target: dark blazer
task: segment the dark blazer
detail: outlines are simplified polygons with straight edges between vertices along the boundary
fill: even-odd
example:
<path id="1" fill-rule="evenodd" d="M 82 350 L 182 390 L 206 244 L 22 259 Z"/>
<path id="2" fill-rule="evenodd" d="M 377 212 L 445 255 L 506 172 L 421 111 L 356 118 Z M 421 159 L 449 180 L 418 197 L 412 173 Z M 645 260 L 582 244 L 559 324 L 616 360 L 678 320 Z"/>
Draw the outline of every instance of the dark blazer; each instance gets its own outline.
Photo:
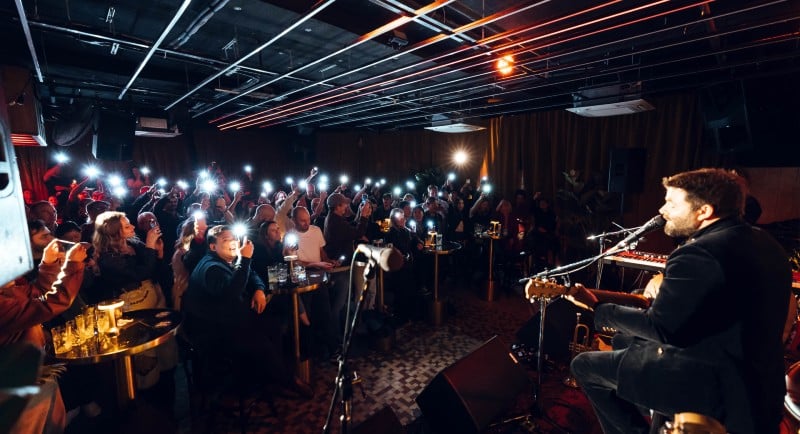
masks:
<path id="1" fill-rule="evenodd" d="M 781 417 L 783 397 L 785 393 L 782 336 L 791 290 L 791 274 L 786 253 L 776 241 L 763 231 L 735 218 L 719 220 L 696 233 L 669 256 L 659 293 L 649 309 L 643 310 L 611 304 L 596 306 L 595 322 L 598 327 L 606 326 L 634 336 L 621 361 L 618 372 L 618 396 L 668 415 L 688 411 L 710 415 L 721 421 L 731 433 L 777 433 Z"/>

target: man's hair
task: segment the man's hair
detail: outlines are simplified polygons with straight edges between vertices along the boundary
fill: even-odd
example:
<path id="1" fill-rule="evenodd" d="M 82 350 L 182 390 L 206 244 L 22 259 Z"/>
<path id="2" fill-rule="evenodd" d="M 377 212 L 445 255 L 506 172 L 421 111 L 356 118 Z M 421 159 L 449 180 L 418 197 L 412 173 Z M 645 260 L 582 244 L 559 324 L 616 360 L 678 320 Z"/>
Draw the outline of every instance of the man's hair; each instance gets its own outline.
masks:
<path id="1" fill-rule="evenodd" d="M 395 222 L 400 216 L 404 217 L 404 213 L 402 209 L 400 208 L 393 208 L 390 212 L 390 218 L 392 222 Z"/>
<path id="2" fill-rule="evenodd" d="M 705 204 L 712 206 L 717 217 L 740 216 L 743 211 L 746 188 L 744 178 L 732 171 L 715 168 L 705 168 L 684 172 L 662 179 L 662 186 L 683 189 L 687 194 L 687 201 L 696 209 Z"/>
<path id="3" fill-rule="evenodd" d="M 54 236 L 57 238 L 62 238 L 66 234 L 70 232 L 75 232 L 73 231 L 81 232 L 81 227 L 73 221 L 69 220 L 62 223 L 62 224 L 57 226 L 55 230 Z"/>
<path id="4" fill-rule="evenodd" d="M 44 200 L 42 201 L 38 201 L 30 205 L 30 210 L 32 214 L 38 214 L 42 208 L 46 208 L 44 207 L 51 208 L 52 204 L 48 201 Z"/>
<path id="5" fill-rule="evenodd" d="M 304 211 L 310 214 L 310 213 L 305 207 L 301 206 L 296 206 L 291 210 L 290 214 L 290 218 L 295 219 L 300 212 Z"/>
<path id="6" fill-rule="evenodd" d="M 45 229 L 46 227 L 45 222 L 40 219 L 34 219 L 32 220 L 28 220 L 28 227 L 29 235 L 32 236 Z"/>
<path id="7" fill-rule="evenodd" d="M 268 231 L 270 226 L 274 224 L 277 224 L 277 222 L 273 220 L 267 220 L 260 223 L 258 229 L 258 237 L 257 239 L 262 242 L 266 240 Z"/>
<path id="8" fill-rule="evenodd" d="M 214 226 L 207 231 L 206 238 L 208 245 L 215 244 L 217 238 L 222 232 L 231 230 L 230 226 L 224 225 L 218 225 Z"/>

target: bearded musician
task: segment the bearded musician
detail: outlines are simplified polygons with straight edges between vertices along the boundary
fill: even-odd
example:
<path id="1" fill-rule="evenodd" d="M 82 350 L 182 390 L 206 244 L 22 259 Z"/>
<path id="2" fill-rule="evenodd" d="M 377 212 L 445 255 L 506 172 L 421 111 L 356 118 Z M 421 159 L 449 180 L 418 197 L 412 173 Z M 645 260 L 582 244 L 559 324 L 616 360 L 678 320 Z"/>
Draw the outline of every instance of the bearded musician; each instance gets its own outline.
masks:
<path id="1" fill-rule="evenodd" d="M 577 298 L 595 308 L 595 328 L 612 328 L 628 337 L 627 348 L 601 352 L 592 351 L 579 354 L 571 362 L 571 371 L 593 406 L 605 434 L 647 433 L 651 428 L 639 409 L 646 408 L 663 415 L 692 412 L 710 416 L 721 422 L 730 433 L 778 434 L 785 391 L 782 337 L 791 295 L 791 273 L 786 253 L 774 239 L 763 231 L 746 223 L 741 217 L 745 194 L 743 179 L 733 172 L 720 169 L 698 169 L 664 178 L 662 183 L 666 190 L 665 201 L 659 212 L 666 221 L 664 231 L 668 236 L 685 240 L 668 258 L 663 278 L 652 303 L 646 310 L 612 303 L 599 303 L 596 296 L 579 285 L 570 291 Z"/>

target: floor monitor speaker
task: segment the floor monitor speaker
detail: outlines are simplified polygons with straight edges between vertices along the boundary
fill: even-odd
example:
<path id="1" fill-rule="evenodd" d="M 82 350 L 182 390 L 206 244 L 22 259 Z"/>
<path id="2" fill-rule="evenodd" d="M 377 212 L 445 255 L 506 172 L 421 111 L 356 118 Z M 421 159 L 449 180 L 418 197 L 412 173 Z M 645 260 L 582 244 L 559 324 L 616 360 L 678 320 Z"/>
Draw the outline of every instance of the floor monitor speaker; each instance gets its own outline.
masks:
<path id="1" fill-rule="evenodd" d="M 477 349 L 437 374 L 419 395 L 416 401 L 430 426 L 438 432 L 467 434 L 480 432 L 496 419 L 513 406 L 519 393 L 530 386 L 526 371 L 511 355 L 508 348 L 495 336 Z"/>
<path id="2" fill-rule="evenodd" d="M 352 432 L 354 434 L 374 434 L 378 433 L 385 434 L 406 434 L 406 430 L 390 406 L 386 406 L 355 427 Z"/>

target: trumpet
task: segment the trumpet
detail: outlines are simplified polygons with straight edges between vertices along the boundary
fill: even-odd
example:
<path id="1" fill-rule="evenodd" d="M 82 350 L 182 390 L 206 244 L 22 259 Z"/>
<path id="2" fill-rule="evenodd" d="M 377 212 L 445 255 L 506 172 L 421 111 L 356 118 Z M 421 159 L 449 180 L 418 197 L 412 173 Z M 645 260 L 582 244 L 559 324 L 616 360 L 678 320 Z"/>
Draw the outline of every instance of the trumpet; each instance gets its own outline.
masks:
<path id="1" fill-rule="evenodd" d="M 591 337 L 588 325 L 581 323 L 581 312 L 576 312 L 576 324 L 574 329 L 572 341 L 569 343 L 570 359 L 571 360 L 580 353 L 595 350 L 595 347 L 590 342 Z M 563 381 L 563 385 L 574 388 L 579 388 L 575 379 L 570 373 Z"/>

